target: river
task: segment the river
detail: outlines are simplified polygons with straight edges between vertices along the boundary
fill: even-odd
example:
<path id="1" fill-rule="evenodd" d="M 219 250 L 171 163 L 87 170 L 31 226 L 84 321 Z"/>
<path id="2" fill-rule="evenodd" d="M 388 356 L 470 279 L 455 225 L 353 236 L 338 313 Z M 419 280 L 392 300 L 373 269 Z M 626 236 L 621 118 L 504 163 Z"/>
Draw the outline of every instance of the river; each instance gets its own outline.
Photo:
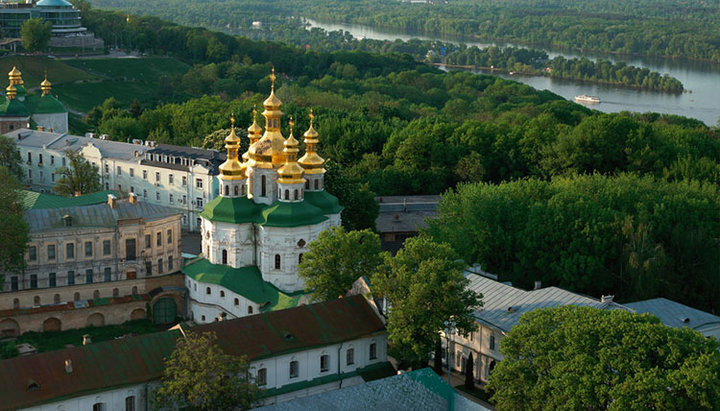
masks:
<path id="1" fill-rule="evenodd" d="M 602 102 L 588 106 L 604 112 L 634 111 L 639 112 L 654 112 L 675 114 L 698 119 L 709 125 L 717 125 L 720 121 L 720 65 L 704 62 L 665 58 L 571 53 L 562 52 L 538 47 L 546 52 L 551 58 L 560 55 L 570 58 L 583 56 L 593 60 L 601 58 L 617 62 L 621 61 L 633 66 L 644 67 L 662 74 L 666 73 L 680 80 L 688 92 L 679 94 L 655 92 L 622 88 L 608 85 L 584 83 L 538 76 L 529 76 L 500 74 L 499 76 L 524 83 L 538 89 L 546 89 L 570 100 L 575 96 L 583 94 L 599 96 Z M 379 40 L 408 40 L 414 38 L 425 40 L 438 40 L 485 47 L 494 44 L 476 42 L 450 37 L 432 37 L 402 33 L 394 33 L 390 31 L 357 24 L 347 24 L 327 23 L 306 19 L 311 27 L 318 27 L 328 31 L 344 30 L 350 33 L 357 39 L 365 38 Z M 505 43 L 499 46 L 514 46 Z"/>

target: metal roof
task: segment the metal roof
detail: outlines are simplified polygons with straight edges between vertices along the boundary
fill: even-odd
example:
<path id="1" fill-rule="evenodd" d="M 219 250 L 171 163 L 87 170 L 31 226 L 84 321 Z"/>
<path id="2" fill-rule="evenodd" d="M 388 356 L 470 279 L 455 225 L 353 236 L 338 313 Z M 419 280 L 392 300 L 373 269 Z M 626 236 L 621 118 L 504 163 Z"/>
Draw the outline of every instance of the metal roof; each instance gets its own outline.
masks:
<path id="1" fill-rule="evenodd" d="M 79 206 L 72 206 L 55 208 L 33 209 L 25 211 L 24 216 L 31 232 L 51 231 L 66 228 L 64 217 L 68 214 L 71 218 L 71 225 L 66 229 L 74 229 L 78 227 L 116 227 L 118 220 L 141 219 L 148 221 L 160 219 L 179 214 L 176 210 L 142 201 L 138 201 L 135 205 L 126 200 L 117 200 L 115 208 L 111 208 L 107 203 Z"/>
<path id="2" fill-rule="evenodd" d="M 527 291 L 466 271 L 465 275 L 470 281 L 469 288 L 483 295 L 483 307 L 475 312 L 476 318 L 480 321 L 506 332 L 516 325 L 523 314 L 539 308 L 555 307 L 565 305 L 571 305 L 588 306 L 601 309 L 628 309 L 623 306 L 613 302 L 605 302 L 555 287 L 550 287 Z"/>
<path id="3" fill-rule="evenodd" d="M 103 191 L 72 197 L 68 197 L 45 193 L 40 193 L 27 190 L 23 190 L 23 205 L 25 210 L 32 209 L 40 209 L 83 206 L 87 205 L 98 204 L 107 202 L 108 194 L 118 195 L 118 193 L 112 190 Z"/>
<path id="4" fill-rule="evenodd" d="M 720 317 L 714 315 L 682 304 L 674 301 L 663 298 L 657 298 L 625 304 L 625 306 L 639 313 L 649 313 L 659 318 L 662 323 L 668 326 L 678 328 L 686 327 L 700 331 L 711 327 L 720 326 Z"/>
<path id="5" fill-rule="evenodd" d="M 97 343 L 0 361 L 0 409 L 15 409 L 80 396 L 113 388 L 155 380 L 161 376 L 164 366 L 164 359 L 171 354 L 180 332 L 175 330 Z M 361 295 L 321 303 L 261 314 L 195 327 L 193 331 L 204 332 L 213 331 L 218 337 L 218 344 L 226 353 L 234 355 L 247 355 L 249 360 L 254 360 L 350 340 L 383 331 L 383 324 Z M 65 363 L 68 359 L 72 361 L 72 374 L 65 373 Z M 38 385 L 30 388 L 31 381 Z"/>

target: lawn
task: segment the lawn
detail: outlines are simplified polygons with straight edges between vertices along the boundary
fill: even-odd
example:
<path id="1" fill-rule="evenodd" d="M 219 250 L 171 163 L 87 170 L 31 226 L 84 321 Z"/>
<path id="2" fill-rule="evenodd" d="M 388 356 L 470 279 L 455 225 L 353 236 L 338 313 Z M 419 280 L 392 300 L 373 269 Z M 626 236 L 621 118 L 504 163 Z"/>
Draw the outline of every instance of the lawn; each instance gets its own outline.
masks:
<path id="1" fill-rule="evenodd" d="M 156 95 L 157 91 L 157 85 L 134 82 L 127 82 L 108 80 L 99 82 L 66 84 L 54 89 L 54 93 L 58 98 L 62 102 L 68 107 L 85 113 L 94 107 L 103 103 L 104 100 L 110 97 L 114 97 L 123 105 L 127 107 L 135 98 L 142 102 L 147 101 Z"/>
<path id="2" fill-rule="evenodd" d="M 95 74 L 101 77 L 118 81 L 131 81 L 155 84 L 162 75 L 171 76 L 178 74 L 184 74 L 189 70 L 190 66 L 176 59 L 167 57 L 147 57 L 145 58 L 131 58 L 115 59 L 109 58 L 64 60 L 64 63 L 75 68 L 91 73 Z"/>
<path id="3" fill-rule="evenodd" d="M 64 348 L 70 344 L 77 346 L 82 345 L 83 335 L 87 334 L 90 335 L 93 343 L 115 339 L 115 338 L 130 334 L 134 335 L 145 334 L 166 330 L 168 326 L 157 326 L 153 324 L 151 320 L 141 320 L 129 321 L 119 325 L 112 325 L 100 327 L 90 327 L 79 329 L 56 332 L 47 332 L 43 333 L 35 332 L 29 332 L 22 334 L 17 340 L 15 344 L 28 343 L 37 348 L 38 352 L 42 352 L 56 350 Z"/>
<path id="4" fill-rule="evenodd" d="M 27 89 L 39 87 L 41 81 L 43 80 L 45 71 L 47 70 L 48 80 L 55 85 L 70 83 L 80 80 L 97 80 L 98 76 L 66 64 L 62 61 L 48 58 L 44 56 L 23 56 L 13 55 L 0 58 L 0 83 L 3 89 L 7 86 L 7 74 L 15 65 L 20 70 Z"/>

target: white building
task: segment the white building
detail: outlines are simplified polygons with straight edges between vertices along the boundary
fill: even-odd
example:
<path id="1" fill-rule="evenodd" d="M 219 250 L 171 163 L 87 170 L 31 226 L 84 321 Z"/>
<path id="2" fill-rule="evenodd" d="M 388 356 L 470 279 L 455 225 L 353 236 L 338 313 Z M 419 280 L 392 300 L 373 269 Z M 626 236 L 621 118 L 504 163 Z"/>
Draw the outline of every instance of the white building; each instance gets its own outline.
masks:
<path id="1" fill-rule="evenodd" d="M 310 242 L 316 239 L 321 231 L 340 224 L 341 207 L 336 198 L 324 190 L 324 161 L 317 153 L 318 133 L 314 130 L 312 112 L 310 116 L 310 128 L 304 133 L 306 153 L 298 160 L 298 142 L 293 135 L 293 123 L 290 121 L 290 134 L 286 140 L 280 132 L 282 102 L 275 96 L 273 75 L 273 89 L 264 103 L 266 124 L 265 132 L 254 122 L 248 130 L 250 144 L 247 152 L 239 156 L 240 138 L 235 134 L 234 118 L 232 130 L 226 139 L 227 160 L 219 166 L 219 196 L 206 205 L 200 216 L 202 220 L 202 258 L 187 264 L 183 271 L 188 277 L 191 318 L 200 323 L 252 314 L 262 310 L 283 308 L 297 303 L 297 294 L 305 288 L 298 274 L 298 266 Z"/>
<path id="2" fill-rule="evenodd" d="M 6 134 L 16 142 L 24 164 L 26 178 L 25 183 L 34 191 L 49 192 L 59 177 L 57 169 L 68 165 L 65 151 L 80 152 L 89 162 L 98 167 L 104 189 L 137 194 L 143 201 L 171 208 L 182 214 L 182 225 L 185 230 L 198 231 L 200 224 L 199 215 L 204 205 L 217 196 L 218 189 L 215 177 L 223 156 L 218 151 L 159 144 L 151 142 L 123 143 L 100 138 L 76 136 L 63 133 L 25 129 L 18 129 Z"/>
<path id="3" fill-rule="evenodd" d="M 541 288 L 538 281 L 534 290 L 526 291 L 471 272 L 465 272 L 466 277 L 470 280 L 469 288 L 474 291 L 483 295 L 483 307 L 475 312 L 478 330 L 466 336 L 452 335 L 450 346 L 450 362 L 454 370 L 464 373 L 467 359 L 472 352 L 474 363 L 473 369 L 477 381 L 487 381 L 490 372 L 503 357 L 500 351 L 501 340 L 518 322 L 522 314 L 541 308 L 556 307 L 564 305 L 573 305 L 588 306 L 600 309 L 628 309 L 612 301 L 612 296 L 605 296 L 599 300 L 554 287 Z M 443 346 L 447 346 L 447 340 L 444 335 L 442 339 Z"/>
<path id="4" fill-rule="evenodd" d="M 266 405 L 362 383 L 366 372 L 384 370 L 387 375 L 395 372 L 387 362 L 386 333 L 382 322 L 361 295 L 337 300 L 196 327 L 191 331 L 216 333 L 220 347 L 225 353 L 238 356 L 247 355 L 252 376 Z M 52 411 L 141 411 L 150 409 L 149 399 L 164 369 L 164 361 L 173 351 L 176 339 L 181 338 L 185 330 L 177 328 L 169 331 L 69 348 L 0 361 L 0 394 L 3 409 L 14 409 Z"/>

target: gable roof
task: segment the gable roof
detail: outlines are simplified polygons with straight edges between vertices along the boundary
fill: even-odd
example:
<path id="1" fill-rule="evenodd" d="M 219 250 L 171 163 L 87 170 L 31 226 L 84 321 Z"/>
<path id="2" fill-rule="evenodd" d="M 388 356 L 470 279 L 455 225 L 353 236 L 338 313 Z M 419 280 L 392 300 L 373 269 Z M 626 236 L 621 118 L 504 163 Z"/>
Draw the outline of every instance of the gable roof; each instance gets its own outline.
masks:
<path id="1" fill-rule="evenodd" d="M 16 409 L 105 390 L 159 379 L 164 368 L 164 359 L 170 356 L 175 346 L 175 340 L 182 334 L 177 330 L 163 332 L 97 343 L 0 361 L 0 409 Z M 274 312 L 261 314 L 195 327 L 192 331 L 205 332 L 216 332 L 219 346 L 227 353 L 234 355 L 247 355 L 250 361 L 354 339 L 385 330 L 383 325 L 362 296 L 346 298 Z M 73 373 L 66 374 L 64 363 L 69 358 L 72 362 Z M 37 383 L 37 388 L 28 390 L 29 381 Z"/>
<path id="2" fill-rule="evenodd" d="M 687 327 L 702 332 L 710 328 L 720 327 L 720 317 L 714 315 L 682 304 L 674 301 L 663 298 L 657 298 L 625 304 L 625 306 L 639 313 L 649 313 L 659 318 L 662 323 L 668 326 L 678 328 Z"/>
<path id="3" fill-rule="evenodd" d="M 628 309 L 623 306 L 613 302 L 604 302 L 556 287 L 549 287 L 528 291 L 517 288 L 467 271 L 464 275 L 470 280 L 469 289 L 482 294 L 483 307 L 475 312 L 475 316 L 479 321 L 495 327 L 502 331 L 509 332 L 512 327 L 516 325 L 523 314 L 539 308 L 555 307 L 566 305 L 588 306 L 600 309 Z"/>

